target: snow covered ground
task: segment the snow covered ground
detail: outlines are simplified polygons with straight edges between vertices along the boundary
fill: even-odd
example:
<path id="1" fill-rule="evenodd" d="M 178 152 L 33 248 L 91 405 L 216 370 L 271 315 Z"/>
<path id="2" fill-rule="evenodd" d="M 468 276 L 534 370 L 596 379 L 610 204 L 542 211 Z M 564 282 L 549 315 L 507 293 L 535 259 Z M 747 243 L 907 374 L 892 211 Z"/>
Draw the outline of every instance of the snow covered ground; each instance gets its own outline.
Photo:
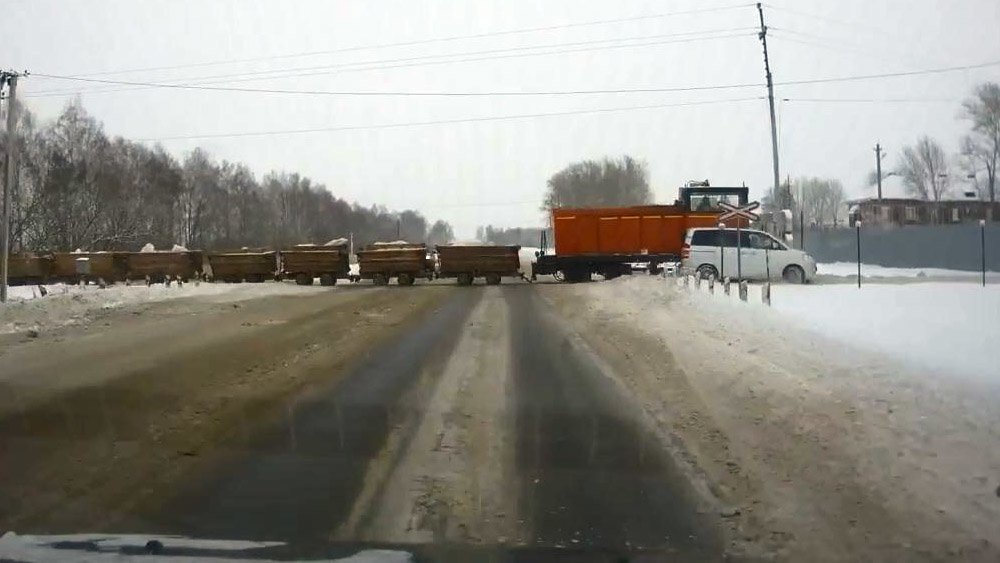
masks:
<path id="1" fill-rule="evenodd" d="M 706 283 L 701 285 L 700 297 L 706 306 L 739 307 L 743 315 L 769 318 L 849 344 L 943 376 L 958 376 L 974 379 L 991 379 L 1000 385 L 1000 370 L 997 366 L 995 351 L 1000 341 L 1000 285 L 992 284 L 983 287 L 975 283 L 928 282 L 918 284 L 868 284 L 858 288 L 851 284 L 813 285 L 772 285 L 772 307 L 765 307 L 760 298 L 760 286 L 751 286 L 747 304 L 738 300 L 736 285 L 728 298 L 718 285 L 713 296 L 709 296 Z"/>
<path id="2" fill-rule="evenodd" d="M 669 436 L 679 433 L 702 467 L 722 483 L 721 497 L 752 512 L 766 530 L 776 530 L 794 539 L 789 560 L 806 560 L 805 555 L 842 548 L 858 560 L 998 560 L 996 524 L 1000 516 L 1000 452 L 993 446 L 1000 431 L 1000 370 L 989 366 L 1000 338 L 1000 287 L 970 283 L 872 284 L 859 290 L 849 285 L 773 286 L 773 308 L 761 304 L 759 288 L 752 288 L 748 303 L 724 294 L 719 285 L 710 296 L 706 284 L 686 289 L 674 278 L 635 276 L 602 283 L 546 286 L 583 333 L 611 339 L 610 349 L 624 349 L 631 367 L 617 374 Z M 827 560 L 850 559 L 832 550 Z M 730 472 L 739 469 L 739 480 L 727 481 Z M 680 381 L 670 379 L 676 368 L 683 374 Z M 655 360 L 658 370 L 644 367 Z"/>
<path id="3" fill-rule="evenodd" d="M 932 268 L 898 268 L 862 263 L 862 278 L 960 278 L 965 279 L 969 278 L 980 279 L 981 273 L 977 271 L 969 271 Z M 818 263 L 818 275 L 823 276 L 848 277 L 856 277 L 857 271 L 857 264 L 853 262 Z M 987 271 L 987 280 L 1000 280 L 1000 273 Z"/>
<path id="4" fill-rule="evenodd" d="M 42 298 L 36 285 L 10 287 L 10 302 L 0 306 L 0 334 L 75 324 L 86 321 L 94 312 L 125 306 L 188 297 L 198 297 L 217 302 L 237 301 L 270 295 L 303 294 L 331 289 L 315 286 L 299 286 L 289 283 L 267 282 L 259 284 L 187 283 L 182 286 L 157 284 L 149 286 L 142 284 L 126 285 L 118 284 L 102 289 L 95 285 L 80 286 L 76 285 L 56 284 L 45 286 L 48 294 Z"/>

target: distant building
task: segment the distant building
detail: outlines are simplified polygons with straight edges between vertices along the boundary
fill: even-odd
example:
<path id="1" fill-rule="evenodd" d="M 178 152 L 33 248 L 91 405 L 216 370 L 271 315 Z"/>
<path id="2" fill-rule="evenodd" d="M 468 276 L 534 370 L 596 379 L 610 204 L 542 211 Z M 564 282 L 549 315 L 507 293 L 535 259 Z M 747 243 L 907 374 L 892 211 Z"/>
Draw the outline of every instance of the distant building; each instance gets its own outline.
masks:
<path id="1" fill-rule="evenodd" d="M 859 219 L 864 225 L 881 226 L 924 225 L 970 223 L 977 223 L 980 219 L 992 222 L 1000 221 L 1000 202 L 992 202 L 976 200 L 954 200 L 932 201 L 904 198 L 864 198 L 847 201 L 849 212 L 849 224 L 853 227 Z"/>

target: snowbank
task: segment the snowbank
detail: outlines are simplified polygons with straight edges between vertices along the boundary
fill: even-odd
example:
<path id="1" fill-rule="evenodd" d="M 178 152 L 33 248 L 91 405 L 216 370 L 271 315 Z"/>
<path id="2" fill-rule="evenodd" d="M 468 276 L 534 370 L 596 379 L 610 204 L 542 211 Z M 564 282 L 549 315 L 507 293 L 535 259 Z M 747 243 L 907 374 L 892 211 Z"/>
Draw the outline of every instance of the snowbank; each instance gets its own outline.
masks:
<path id="1" fill-rule="evenodd" d="M 934 268 L 896 268 L 862 263 L 862 277 L 900 277 L 955 278 L 977 278 L 981 276 L 980 272 Z M 855 277 L 857 273 L 857 264 L 852 262 L 818 263 L 818 274 L 824 276 Z M 988 279 L 1000 279 L 1000 274 L 987 271 Z"/>
<path id="2" fill-rule="evenodd" d="M 700 292 L 692 292 L 693 298 L 702 300 L 706 306 L 727 307 L 725 314 L 732 315 L 734 306 L 743 315 L 779 320 L 788 326 L 820 334 L 940 375 L 992 380 L 1000 384 L 1000 370 L 997 366 L 995 348 L 1000 342 L 1000 285 L 988 284 L 985 288 L 975 283 L 945 283 L 929 281 L 921 284 L 868 284 L 860 288 L 847 284 L 825 285 L 772 285 L 772 307 L 764 306 L 760 298 L 760 286 L 751 286 L 747 304 L 739 301 L 735 284 L 731 296 L 726 297 L 719 284 L 711 297 L 704 282 Z"/>
<path id="3" fill-rule="evenodd" d="M 618 374 L 653 420 L 661 421 L 670 440 L 678 432 L 702 465 L 716 476 L 744 470 L 721 492 L 762 521 L 766 530 L 789 531 L 794 540 L 788 560 L 806 560 L 817 552 L 832 553 L 830 560 L 889 560 L 938 559 L 997 560 L 996 523 L 1000 517 L 996 480 L 1000 470 L 1000 450 L 994 447 L 1000 426 L 996 402 L 1000 397 L 1000 370 L 982 371 L 1000 338 L 1000 288 L 967 283 L 851 286 L 774 286 L 772 308 L 760 303 L 759 287 L 745 304 L 738 299 L 736 288 L 726 297 L 719 285 L 710 296 L 706 284 L 685 290 L 675 278 L 632 276 L 608 282 L 541 287 L 559 296 L 582 298 L 562 305 L 579 329 L 608 338 L 608 346 L 623 350 L 631 368 Z M 831 547 L 856 556 L 837 556 Z"/>
<path id="4" fill-rule="evenodd" d="M 94 285 L 85 286 L 58 284 L 45 286 L 49 295 L 41 297 L 36 286 L 18 286 L 10 288 L 10 302 L 0 306 L 0 334 L 63 326 L 88 322 L 97 312 L 121 307 L 188 297 L 205 299 L 215 302 L 237 301 L 275 295 L 307 294 L 330 289 L 317 287 L 304 287 L 286 283 L 269 283 L 258 284 L 188 283 L 182 286 L 157 284 L 149 286 L 138 284 L 129 286 L 118 284 L 102 289 Z"/>

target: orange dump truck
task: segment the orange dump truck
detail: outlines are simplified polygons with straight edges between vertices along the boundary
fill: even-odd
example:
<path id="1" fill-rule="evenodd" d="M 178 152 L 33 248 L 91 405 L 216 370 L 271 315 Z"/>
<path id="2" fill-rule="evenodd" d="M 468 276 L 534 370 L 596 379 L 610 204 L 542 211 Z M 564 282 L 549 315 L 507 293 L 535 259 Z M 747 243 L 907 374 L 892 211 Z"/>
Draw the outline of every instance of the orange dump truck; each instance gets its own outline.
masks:
<path id="1" fill-rule="evenodd" d="M 685 233 L 688 228 L 717 226 L 720 213 L 719 202 L 745 206 L 748 198 L 748 187 L 734 187 L 688 186 L 680 189 L 678 200 L 672 205 L 653 205 L 607 208 L 553 208 L 552 215 L 554 254 L 546 254 L 544 239 L 541 253 L 533 264 L 532 276 L 554 274 L 563 276 L 567 282 L 587 281 L 593 273 L 601 274 L 607 279 L 631 272 L 631 264 L 646 263 L 651 273 L 658 271 L 660 264 L 679 262 Z"/>
<path id="2" fill-rule="evenodd" d="M 438 245 L 436 249 L 439 263 L 438 272 L 438 278 L 456 278 L 459 285 L 471 285 L 476 277 L 481 277 L 485 278 L 486 283 L 491 285 L 500 284 L 502 276 L 521 277 L 518 253 L 521 246 L 471 245 L 467 246 L 457 245 Z"/>

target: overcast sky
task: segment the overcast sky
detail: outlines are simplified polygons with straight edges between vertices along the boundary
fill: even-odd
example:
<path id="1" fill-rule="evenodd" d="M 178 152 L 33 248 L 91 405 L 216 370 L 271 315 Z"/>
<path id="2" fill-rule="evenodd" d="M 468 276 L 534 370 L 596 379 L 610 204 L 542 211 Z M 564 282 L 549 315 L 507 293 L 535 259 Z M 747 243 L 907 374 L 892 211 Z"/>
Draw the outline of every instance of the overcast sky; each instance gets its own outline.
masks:
<path id="1" fill-rule="evenodd" d="M 330 1 L 196 0 L 138 1 L 7 0 L 0 66 L 39 73 L 20 82 L 24 102 L 39 116 L 51 119 L 76 94 L 112 135 L 157 140 L 179 157 L 200 145 L 218 158 L 246 162 L 259 176 L 271 170 L 300 171 L 347 200 L 411 209 L 452 222 L 461 238 L 471 237 L 477 225 L 534 226 L 544 222 L 539 208 L 547 177 L 572 161 L 626 153 L 648 161 L 657 202 L 671 203 L 683 181 L 708 178 L 717 185 L 746 183 L 757 198 L 772 184 L 770 137 L 756 9 L 751 3 L 623 0 Z M 967 125 L 959 119 L 960 102 L 979 81 L 1000 81 L 1000 66 L 915 76 L 794 85 L 782 82 L 932 69 L 1000 61 L 1000 4 L 997 0 L 785 1 L 765 5 L 780 124 L 781 174 L 838 177 L 851 195 L 865 195 L 864 177 L 874 166 L 874 143 L 880 140 L 894 163 L 901 147 L 928 133 L 954 152 Z M 452 97 L 346 96 L 142 88 L 44 78 L 37 74 L 82 76 L 105 80 L 174 83 L 211 82 L 212 86 L 316 91 L 419 92 L 522 92 L 695 87 L 742 84 L 761 86 L 664 92 L 567 95 Z M 655 108 L 403 127 L 373 126 L 636 107 Z M 238 136 L 217 135 L 340 128 L 336 131 Z M 425 40 L 471 35 L 482 37 L 429 42 Z M 903 191 L 891 179 L 889 195 Z M 494 33 L 541 28 L 533 32 Z"/>

